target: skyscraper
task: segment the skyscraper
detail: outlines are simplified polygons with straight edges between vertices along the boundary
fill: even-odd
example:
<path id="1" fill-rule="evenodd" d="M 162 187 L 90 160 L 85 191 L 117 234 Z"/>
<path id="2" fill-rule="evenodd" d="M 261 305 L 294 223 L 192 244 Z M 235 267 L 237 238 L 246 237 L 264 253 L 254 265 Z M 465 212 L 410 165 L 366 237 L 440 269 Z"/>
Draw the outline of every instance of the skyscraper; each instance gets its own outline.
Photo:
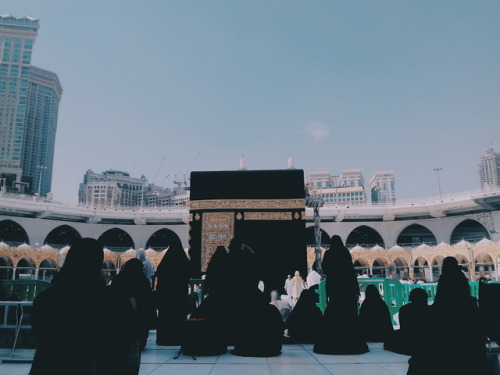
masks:
<path id="1" fill-rule="evenodd" d="M 30 73 L 29 85 L 22 153 L 21 167 L 25 178 L 32 180 L 32 192 L 45 196 L 51 189 L 52 174 L 59 104 L 61 97 L 62 89 L 56 74 L 36 67 L 32 65 Z"/>
<path id="2" fill-rule="evenodd" d="M 500 187 L 500 153 L 495 153 L 493 147 L 489 147 L 481 157 L 481 161 L 479 166 L 479 170 L 481 187 L 484 191 L 496 187 Z"/>
<path id="3" fill-rule="evenodd" d="M 51 183 L 55 137 L 57 122 L 58 107 L 62 92 L 61 86 L 55 74 L 31 65 L 32 50 L 39 26 L 39 20 L 29 17 L 18 18 L 11 15 L 0 15 L 0 187 L 4 191 L 45 194 L 50 191 Z"/>
<path id="4" fill-rule="evenodd" d="M 395 203 L 395 185 L 394 172 L 390 171 L 385 171 L 383 172 L 375 172 L 374 176 L 371 178 L 370 183 L 371 199 L 372 203 L 386 204 L 389 203 Z"/>

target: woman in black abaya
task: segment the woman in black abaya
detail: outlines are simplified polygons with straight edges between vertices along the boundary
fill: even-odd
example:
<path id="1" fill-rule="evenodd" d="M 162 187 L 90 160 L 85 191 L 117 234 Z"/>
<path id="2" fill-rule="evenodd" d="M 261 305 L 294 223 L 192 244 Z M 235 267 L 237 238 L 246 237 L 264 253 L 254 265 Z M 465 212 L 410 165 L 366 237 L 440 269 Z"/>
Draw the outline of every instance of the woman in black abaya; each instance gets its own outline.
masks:
<path id="1" fill-rule="evenodd" d="M 369 351 L 367 344 L 363 341 L 359 327 L 358 310 L 359 286 L 349 250 L 344 246 L 340 236 L 334 235 L 331 240 L 330 249 L 325 252 L 322 264 L 326 279 L 327 306 L 321 322 L 321 328 L 314 346 L 314 352 L 320 354 L 361 354 Z"/>
<path id="2" fill-rule="evenodd" d="M 431 375 L 446 374 L 462 375 L 471 374 L 486 374 L 486 354 L 485 337 L 482 331 L 479 318 L 479 311 L 476 298 L 471 297 L 468 282 L 454 257 L 448 257 L 443 260 L 442 274 L 439 280 L 435 300 L 430 309 L 428 332 L 432 332 L 432 339 L 419 347 L 409 361 L 408 375 L 414 375 L 427 374 Z"/>
<path id="3" fill-rule="evenodd" d="M 189 262 L 186 254 L 179 239 L 175 237 L 172 241 L 166 253 L 157 268 L 157 278 L 158 280 L 156 289 L 157 293 L 158 312 L 157 335 L 157 345 L 180 345 L 182 340 L 182 329 L 184 321 L 187 316 L 187 305 L 189 270 Z"/>
<path id="4" fill-rule="evenodd" d="M 360 308 L 359 315 L 361 329 L 364 340 L 371 342 L 385 342 L 393 331 L 391 316 L 388 307 L 380 295 L 376 286 L 372 284 L 367 286 L 365 293 L 365 298 Z"/>

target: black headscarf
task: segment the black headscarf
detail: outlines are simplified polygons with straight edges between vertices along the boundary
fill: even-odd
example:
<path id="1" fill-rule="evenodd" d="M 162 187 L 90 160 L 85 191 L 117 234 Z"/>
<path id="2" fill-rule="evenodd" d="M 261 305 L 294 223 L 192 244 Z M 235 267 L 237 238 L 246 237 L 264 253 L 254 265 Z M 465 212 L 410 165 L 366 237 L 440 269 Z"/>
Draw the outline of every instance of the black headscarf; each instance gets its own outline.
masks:
<path id="1" fill-rule="evenodd" d="M 327 295 L 330 299 L 335 298 L 343 298 L 348 295 L 350 301 L 352 296 L 357 296 L 360 294 L 359 287 L 350 252 L 343 244 L 342 240 L 338 235 L 334 235 L 331 239 L 330 249 L 325 252 L 322 263 L 323 271 L 327 277 L 326 284 Z"/>
<path id="2" fill-rule="evenodd" d="M 206 275 L 205 285 L 208 293 L 212 293 L 224 290 L 226 285 L 231 280 L 228 280 L 228 254 L 224 246 L 218 246 L 209 263 L 207 268 Z"/>
<path id="3" fill-rule="evenodd" d="M 442 303 L 463 303 L 463 301 L 470 298 L 470 290 L 468 281 L 461 269 L 456 258 L 450 256 L 443 259 L 442 273 L 438 283 L 434 306 L 438 306 Z"/>
<path id="4" fill-rule="evenodd" d="M 59 272 L 53 280 L 54 284 L 67 288 L 88 289 L 92 286 L 104 286 L 104 280 L 101 273 L 102 266 L 104 258 L 103 247 L 97 240 L 90 238 L 82 238 L 74 243 L 71 247 L 68 252 L 63 266 Z"/>

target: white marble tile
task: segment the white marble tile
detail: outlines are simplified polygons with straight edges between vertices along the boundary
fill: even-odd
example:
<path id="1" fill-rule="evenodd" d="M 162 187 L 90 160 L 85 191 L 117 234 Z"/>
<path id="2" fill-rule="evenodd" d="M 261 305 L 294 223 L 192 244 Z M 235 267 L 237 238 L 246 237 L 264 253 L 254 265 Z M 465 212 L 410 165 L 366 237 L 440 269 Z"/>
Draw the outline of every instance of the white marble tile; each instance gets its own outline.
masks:
<path id="1" fill-rule="evenodd" d="M 195 357 L 182 354 L 177 358 L 176 359 L 177 353 L 174 357 L 168 360 L 168 363 L 177 364 L 190 364 L 194 365 L 199 364 L 213 364 L 217 362 L 218 357 L 216 356 L 195 356 Z"/>
<path id="2" fill-rule="evenodd" d="M 198 364 L 194 365 L 182 364 L 169 364 L 171 363 L 161 365 L 147 375 L 210 375 L 214 366 L 210 364 Z"/>
<path id="3" fill-rule="evenodd" d="M 31 367 L 31 364 L 0 364 L 0 374 L 5 375 L 28 375 Z"/>
<path id="4" fill-rule="evenodd" d="M 315 358 L 319 362 L 324 364 L 335 363 L 367 363 L 365 357 L 364 359 L 365 354 L 359 355 L 336 355 L 322 354 L 318 354 L 308 350 L 307 352 Z"/>
<path id="5" fill-rule="evenodd" d="M 140 375 L 149 375 L 161 366 L 161 364 L 153 364 L 141 363 L 139 374 Z"/>
<path id="6" fill-rule="evenodd" d="M 363 357 L 367 362 L 372 363 L 377 363 L 398 362 L 402 362 L 407 363 L 409 359 L 409 356 L 401 355 L 393 352 L 377 349 L 376 349 L 364 354 Z"/>
<path id="7" fill-rule="evenodd" d="M 324 375 L 331 375 L 322 365 L 318 364 L 314 365 L 304 364 L 270 364 L 269 366 L 271 375 Z"/>
<path id="8" fill-rule="evenodd" d="M 342 364 L 325 364 L 325 368 L 332 374 L 337 375 L 394 375 L 386 369 L 373 364 Z"/>
<path id="9" fill-rule="evenodd" d="M 382 364 L 378 364 L 378 366 L 390 372 L 390 374 L 395 375 L 406 375 L 408 370 L 408 363 L 380 363 Z"/>
<path id="10" fill-rule="evenodd" d="M 177 355 L 178 351 L 170 350 L 153 350 L 145 349 L 141 354 L 141 363 L 157 364 L 161 364 L 165 363 Z"/>
<path id="11" fill-rule="evenodd" d="M 211 371 L 210 375 L 236 375 L 234 374 L 241 375 L 271 375 L 269 366 L 266 363 L 265 365 L 259 364 L 254 364 L 250 366 L 243 366 L 240 364 L 221 364 L 217 363 Z"/>
<path id="12" fill-rule="evenodd" d="M 307 351 L 303 350 L 284 350 L 280 356 L 272 357 L 267 357 L 267 363 L 270 364 L 318 364 L 318 361 L 311 355 Z"/>

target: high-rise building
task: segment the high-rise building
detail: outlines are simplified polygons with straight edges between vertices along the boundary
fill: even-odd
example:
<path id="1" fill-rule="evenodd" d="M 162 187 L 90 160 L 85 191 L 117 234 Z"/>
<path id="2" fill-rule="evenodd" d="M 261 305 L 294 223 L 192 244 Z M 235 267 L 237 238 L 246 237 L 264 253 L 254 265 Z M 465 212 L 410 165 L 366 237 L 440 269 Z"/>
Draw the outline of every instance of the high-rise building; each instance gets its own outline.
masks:
<path id="1" fill-rule="evenodd" d="M 133 207 L 146 206 L 150 207 L 180 205 L 185 205 L 189 198 L 189 192 L 187 187 L 183 188 L 180 186 L 174 189 L 163 188 L 154 184 L 149 184 L 145 175 L 140 178 L 131 177 L 129 173 L 123 171 L 109 170 L 102 173 L 95 173 L 91 170 L 87 170 L 84 176 L 83 183 L 80 184 L 78 195 L 79 195 L 79 204 L 84 205 L 107 207 Z"/>
<path id="2" fill-rule="evenodd" d="M 62 92 L 61 86 L 55 74 L 31 65 L 31 56 L 39 25 L 39 20 L 29 17 L 18 18 L 11 15 L 0 15 L 0 180 L 2 191 L 46 194 L 51 188 L 55 136 L 57 125 L 58 107 Z"/>
<path id="3" fill-rule="evenodd" d="M 364 179 L 360 170 L 344 170 L 337 185 L 336 178 L 339 176 L 333 176 L 328 172 L 313 172 L 309 174 L 308 183 L 310 193 L 323 199 L 326 205 L 349 204 L 366 204 L 366 196 L 364 190 Z"/>
<path id="4" fill-rule="evenodd" d="M 320 172 L 311 172 L 308 177 L 308 185 L 315 188 L 316 189 L 322 189 L 334 187 L 335 183 L 333 178 L 330 172 L 324 171 Z"/>
<path id="5" fill-rule="evenodd" d="M 380 204 L 395 203 L 395 186 L 394 171 L 384 171 L 382 172 L 375 172 L 369 183 L 371 195 L 371 202 L 376 204 Z"/>
<path id="6" fill-rule="evenodd" d="M 343 187 L 363 187 L 364 190 L 364 178 L 362 174 L 360 169 L 353 169 L 351 170 L 343 170 L 340 179 L 339 185 Z"/>
<path id="7" fill-rule="evenodd" d="M 479 166 L 479 170 L 481 187 L 484 190 L 493 189 L 491 188 L 500 187 L 500 153 L 495 153 L 493 147 L 489 147 L 481 157 L 481 161 Z"/>
<path id="8" fill-rule="evenodd" d="M 52 174 L 59 105 L 62 93 L 62 88 L 56 74 L 36 67 L 32 65 L 30 73 L 27 108 L 26 113 L 21 165 L 23 175 L 27 179 L 31 179 L 34 193 L 44 196 L 51 191 Z"/>

